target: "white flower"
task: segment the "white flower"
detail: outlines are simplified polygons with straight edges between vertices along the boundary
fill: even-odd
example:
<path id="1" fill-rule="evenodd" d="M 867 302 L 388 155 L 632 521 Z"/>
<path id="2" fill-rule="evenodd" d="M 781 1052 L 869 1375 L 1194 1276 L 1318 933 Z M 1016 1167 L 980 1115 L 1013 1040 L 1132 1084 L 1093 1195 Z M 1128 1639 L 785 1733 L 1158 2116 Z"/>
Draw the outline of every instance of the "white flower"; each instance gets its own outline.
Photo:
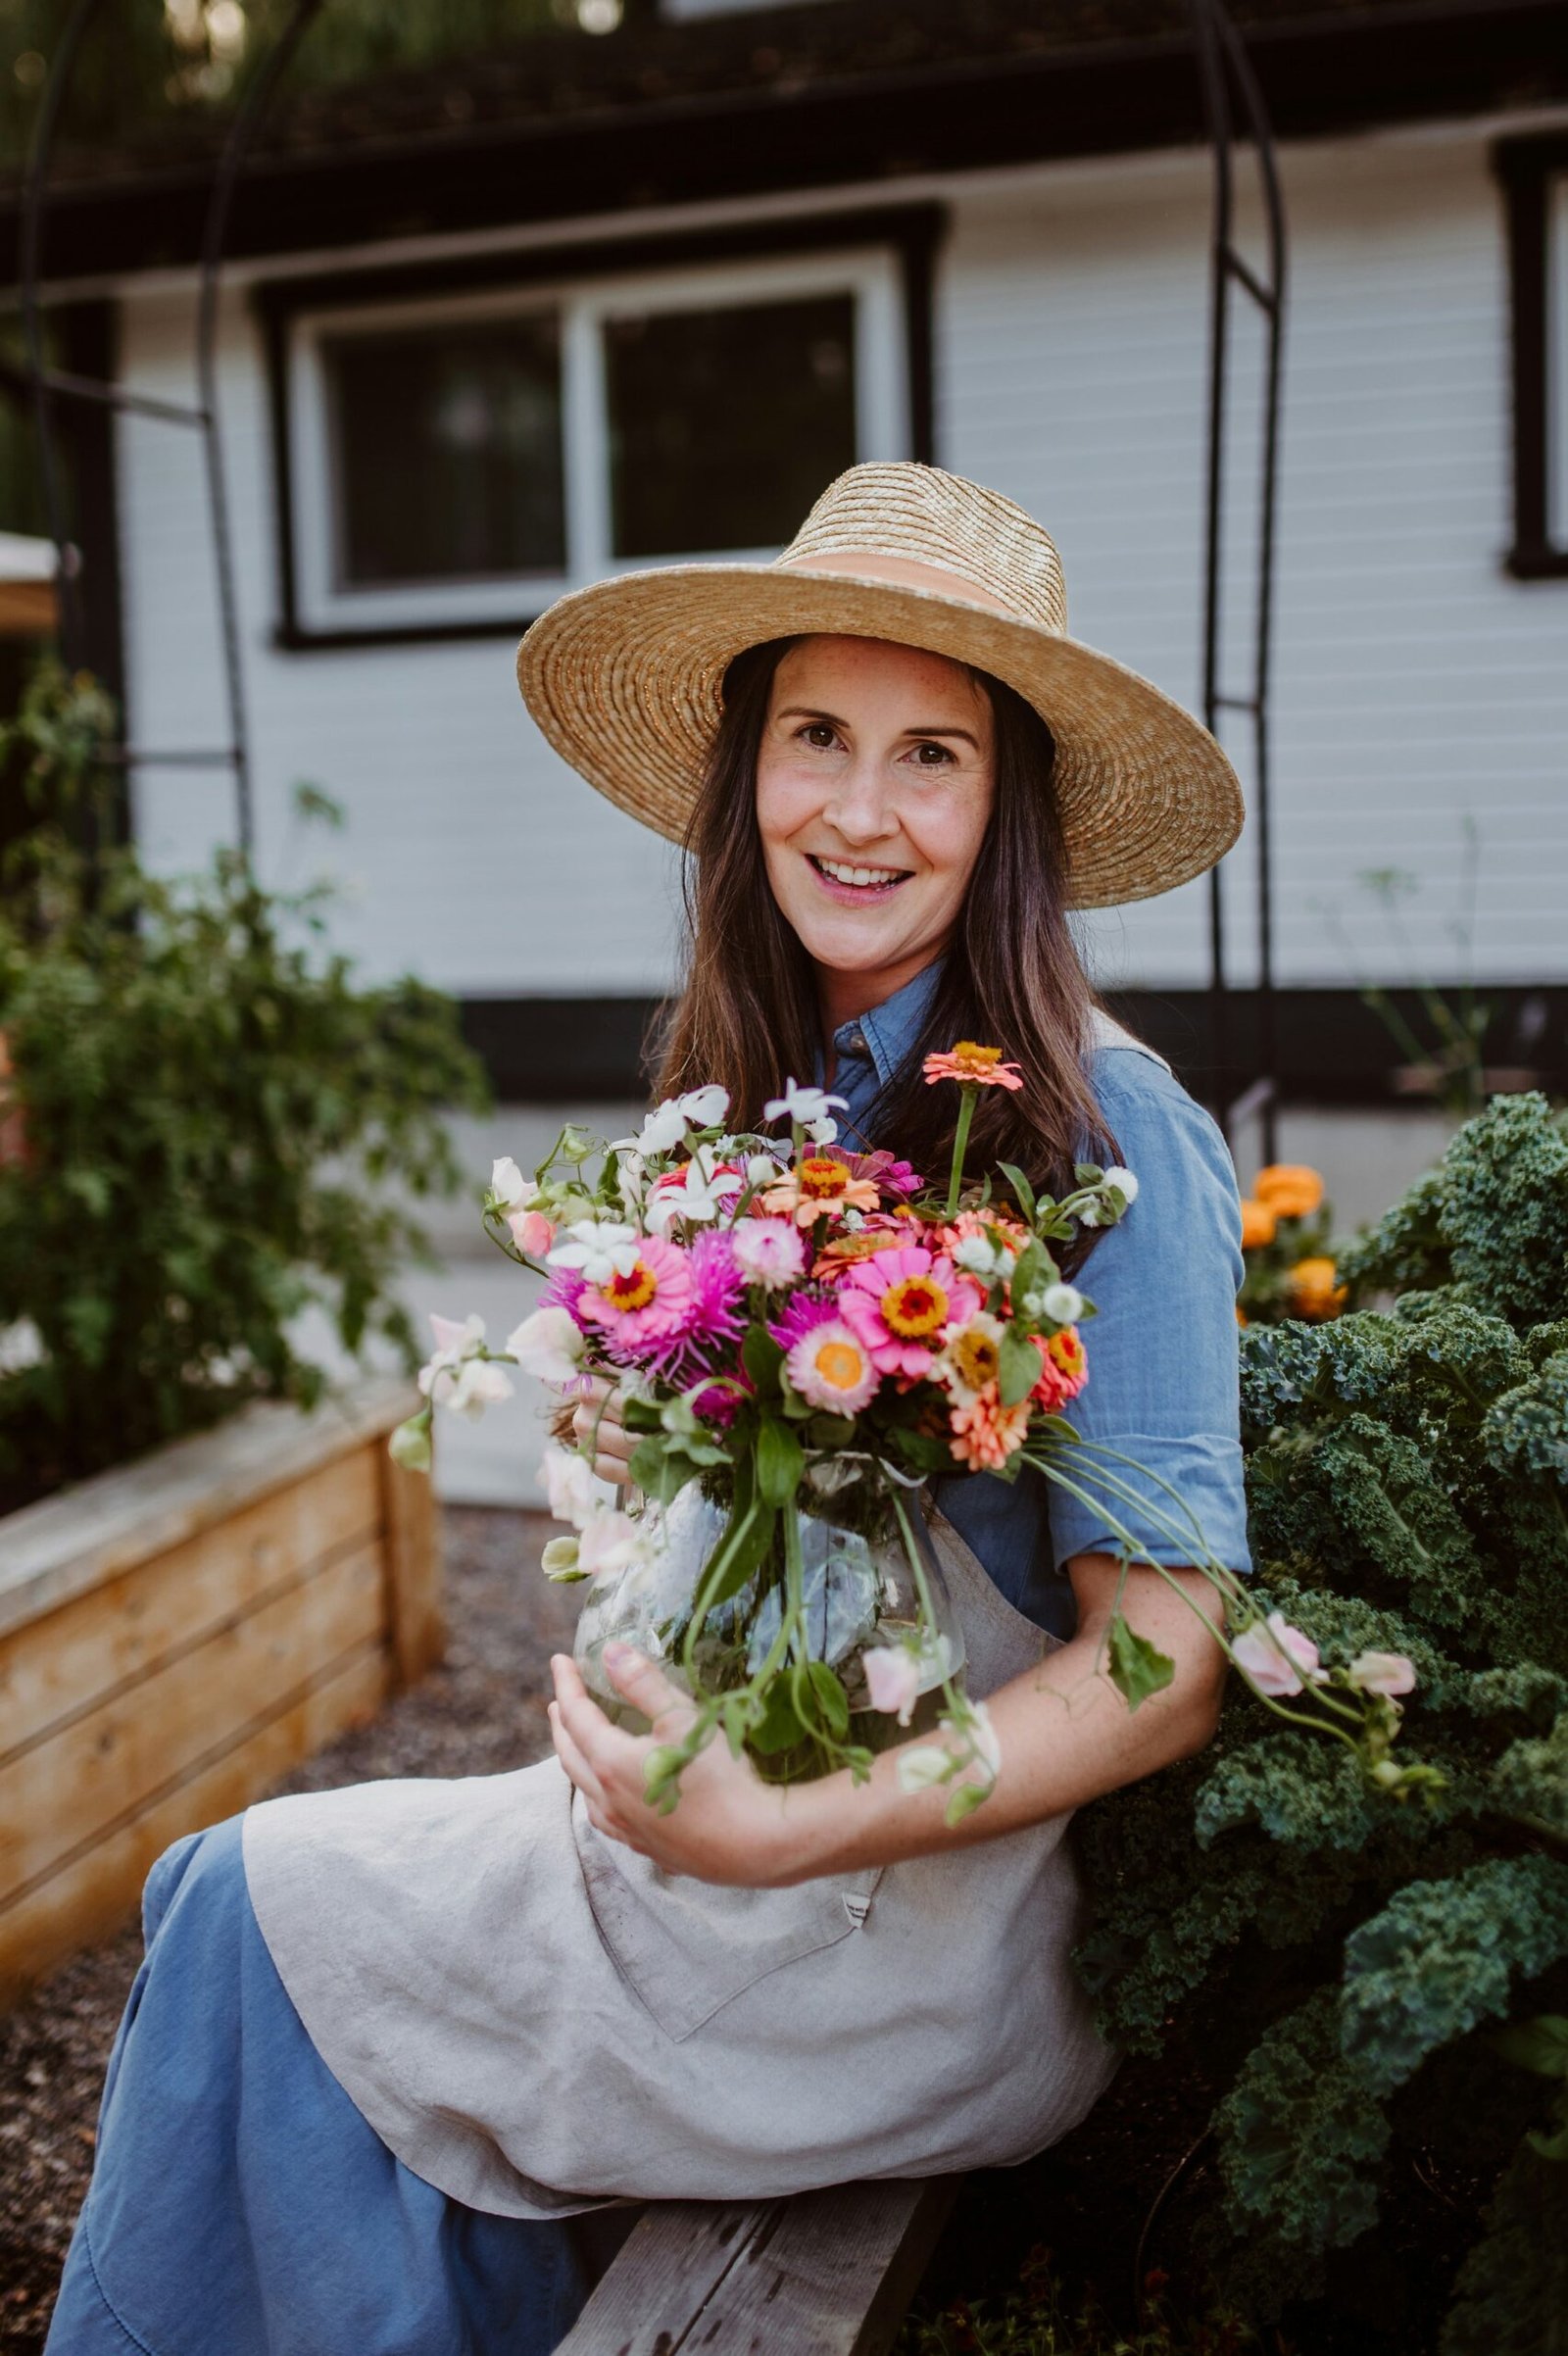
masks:
<path id="1" fill-rule="evenodd" d="M 579 1571 L 590 1576 L 624 1570 L 640 1557 L 642 1548 L 640 1526 L 623 1512 L 601 1507 L 581 1524 L 577 1558 Z"/>
<path id="2" fill-rule="evenodd" d="M 829 1095 L 819 1088 L 798 1085 L 792 1077 L 787 1082 L 783 1095 L 764 1104 L 764 1116 L 769 1119 L 786 1118 L 805 1125 L 823 1119 L 831 1108 L 848 1109 L 847 1100 L 840 1096 Z"/>
<path id="3" fill-rule="evenodd" d="M 968 1732 L 975 1759 L 993 1784 L 1000 1774 L 1002 1759 L 1000 1741 L 995 1731 L 986 1703 L 982 1699 L 969 1704 L 971 1719 Z M 943 1720 L 943 1730 L 948 1730 L 949 1721 Z"/>
<path id="4" fill-rule="evenodd" d="M 599 1507 L 593 1473 L 588 1461 L 579 1454 L 557 1446 L 547 1448 L 541 1462 L 551 1515 L 556 1519 L 570 1522 L 581 1530 Z"/>
<path id="5" fill-rule="evenodd" d="M 672 1150 L 683 1139 L 687 1122 L 681 1100 L 671 1098 L 663 1101 L 648 1114 L 635 1137 L 615 1141 L 615 1150 L 629 1149 L 645 1157 L 657 1156 Z"/>
<path id="6" fill-rule="evenodd" d="M 437 1347 L 431 1357 L 418 1372 L 417 1385 L 422 1395 L 432 1399 L 449 1398 L 455 1383 L 455 1371 L 466 1361 L 475 1361 L 485 1346 L 485 1319 L 476 1313 L 461 1323 L 432 1312 L 429 1320 Z"/>
<path id="7" fill-rule="evenodd" d="M 642 1207 L 645 1184 L 646 1164 L 643 1156 L 628 1145 L 616 1150 L 616 1188 L 621 1207 L 629 1219 L 635 1220 Z"/>
<path id="8" fill-rule="evenodd" d="M 1074 1324 L 1082 1313 L 1085 1304 L 1083 1296 L 1070 1284 L 1059 1282 L 1047 1287 L 1040 1297 L 1041 1310 L 1046 1317 L 1062 1326 Z"/>
<path id="9" fill-rule="evenodd" d="M 541 1554 L 541 1569 L 547 1579 L 564 1584 L 582 1580 L 589 1575 L 578 1566 L 579 1542 L 576 1538 L 563 1536 L 547 1541 Z"/>
<path id="10" fill-rule="evenodd" d="M 684 1093 L 678 1101 L 680 1109 L 691 1126 L 699 1128 L 714 1127 L 722 1120 L 729 1107 L 728 1092 L 714 1083 Z"/>
<path id="11" fill-rule="evenodd" d="M 584 1336 L 564 1306 L 552 1305 L 539 1308 L 517 1325 L 505 1346 L 521 1370 L 556 1384 L 570 1382 L 576 1374 L 585 1347 Z"/>
<path id="12" fill-rule="evenodd" d="M 33 1320 L 25 1317 L 0 1329 L 0 1377 L 20 1373 L 42 1362 L 45 1354 L 41 1333 Z"/>
<path id="13" fill-rule="evenodd" d="M 547 1255 L 550 1264 L 579 1270 L 590 1285 L 608 1285 L 613 1275 L 630 1276 L 638 1257 L 638 1233 L 631 1225 L 605 1220 L 586 1219 L 570 1223 L 566 1229 L 567 1243 L 556 1245 Z"/>
<path id="14" fill-rule="evenodd" d="M 499 1403 L 513 1396 L 513 1387 L 505 1368 L 487 1359 L 471 1357 L 465 1360 L 454 1375 L 444 1372 L 434 1396 L 454 1412 L 476 1420 L 487 1406 Z"/>
<path id="15" fill-rule="evenodd" d="M 700 1148 L 683 1167 L 681 1185 L 666 1185 L 652 1198 L 647 1208 L 647 1224 L 653 1232 L 663 1235 L 676 1217 L 695 1223 L 710 1223 L 721 1216 L 726 1199 L 740 1192 L 744 1182 L 736 1172 L 716 1169 L 713 1156 Z"/>
<path id="16" fill-rule="evenodd" d="M 542 1191 L 535 1182 L 524 1179 L 514 1159 L 508 1155 L 493 1160 L 490 1188 L 491 1197 L 504 1209 L 528 1208 L 538 1200 Z"/>
<path id="17" fill-rule="evenodd" d="M 748 1157 L 745 1164 L 745 1178 L 752 1187 L 765 1186 L 776 1180 L 783 1165 L 776 1156 L 763 1153 L 756 1153 Z"/>
<path id="18" fill-rule="evenodd" d="M 833 1144 L 838 1137 L 838 1123 L 830 1116 L 825 1115 L 806 1124 L 806 1135 L 814 1146 L 823 1147 Z"/>
<path id="19" fill-rule="evenodd" d="M 1009 1248 L 996 1245 L 983 1233 L 962 1238 L 951 1253 L 955 1264 L 987 1282 L 1008 1278 L 1015 1263 L 1015 1255 Z"/>
<path id="20" fill-rule="evenodd" d="M 1125 1202 L 1129 1206 L 1137 1198 L 1139 1191 L 1139 1181 L 1134 1173 L 1124 1167 L 1114 1166 L 1103 1171 L 1102 1184 L 1106 1187 L 1113 1187 L 1122 1194 Z"/>
<path id="21" fill-rule="evenodd" d="M 905 1794 L 913 1794 L 949 1780 L 954 1773 L 955 1761 L 946 1750 L 930 1746 L 919 1746 L 897 1752 L 897 1772 L 900 1789 Z"/>

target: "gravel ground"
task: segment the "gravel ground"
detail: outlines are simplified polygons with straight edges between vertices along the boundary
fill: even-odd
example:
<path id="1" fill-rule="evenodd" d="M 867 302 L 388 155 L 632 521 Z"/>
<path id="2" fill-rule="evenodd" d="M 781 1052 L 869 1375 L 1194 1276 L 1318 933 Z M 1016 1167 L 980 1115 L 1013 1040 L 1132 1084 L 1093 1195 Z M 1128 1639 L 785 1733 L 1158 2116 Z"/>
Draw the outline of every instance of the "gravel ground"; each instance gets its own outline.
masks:
<path id="1" fill-rule="evenodd" d="M 569 1644 L 579 1597 L 541 1580 L 533 1568 L 550 1526 L 544 1517 L 514 1512 L 447 1508 L 444 1522 L 449 1647 L 444 1663 L 368 1724 L 350 1731 L 280 1784 L 281 1791 L 320 1790 L 390 1776 L 492 1774 L 526 1764 L 547 1748 L 548 1655 Z M 103 2071 L 124 1998 L 140 1958 L 140 1934 L 132 1924 L 116 1939 L 70 1961 L 0 2026 L 0 2351 L 17 2356 L 41 2350 L 65 2251 L 90 2170 Z"/>

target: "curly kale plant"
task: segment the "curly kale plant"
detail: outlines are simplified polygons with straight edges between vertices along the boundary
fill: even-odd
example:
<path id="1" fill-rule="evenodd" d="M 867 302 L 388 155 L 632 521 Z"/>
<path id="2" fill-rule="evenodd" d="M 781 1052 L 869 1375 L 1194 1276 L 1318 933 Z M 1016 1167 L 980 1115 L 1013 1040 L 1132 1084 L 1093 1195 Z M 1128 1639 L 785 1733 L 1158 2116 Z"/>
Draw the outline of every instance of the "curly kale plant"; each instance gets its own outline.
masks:
<path id="1" fill-rule="evenodd" d="M 1548 2350 L 1568 2305 L 1568 1125 L 1537 1095 L 1497 1100 L 1455 1137 L 1445 1159 L 1338 1266 L 1359 1306 L 1331 1325 L 1251 1328 L 1241 1341 L 1250 1525 L 1260 1598 L 1308 1635 L 1331 1665 L 1368 1648 L 1404 1654 L 1417 1670 L 1400 1744 L 1441 1772 L 1442 1789 L 1391 1798 L 1342 1750 L 1281 1728 L 1235 1680 L 1215 1745 L 1172 1772 L 1095 1805 L 1081 1821 L 1100 1915 L 1082 1957 L 1111 2035 L 1146 2052 L 1175 2039 L 1229 2088 L 1213 2117 L 1225 2214 L 1211 2222 L 1234 2286 L 1269 2284 L 1276 2299 L 1315 2285 L 1323 2254 L 1371 2231 L 1399 2171 L 1493 2186 L 1454 2290 L 1442 2356 Z"/>
<path id="2" fill-rule="evenodd" d="M 484 1100 L 450 1002 L 413 979 L 364 991 L 323 945 L 317 896 L 270 897 L 237 855 L 220 854 L 209 875 L 178 886 L 149 877 L 130 851 L 109 845 L 88 792 L 112 708 L 88 680 L 44 672 L 0 739 L 0 757 L 24 771 L 44 813 L 11 850 L 0 898 L 0 1510 L 213 1421 L 252 1396 L 314 1399 L 322 1377 L 290 1341 L 292 1320 L 312 1301 L 325 1308 L 350 1350 L 376 1332 L 414 1351 L 394 1278 L 423 1240 L 403 1203 L 456 1183 L 442 1108 Z"/>

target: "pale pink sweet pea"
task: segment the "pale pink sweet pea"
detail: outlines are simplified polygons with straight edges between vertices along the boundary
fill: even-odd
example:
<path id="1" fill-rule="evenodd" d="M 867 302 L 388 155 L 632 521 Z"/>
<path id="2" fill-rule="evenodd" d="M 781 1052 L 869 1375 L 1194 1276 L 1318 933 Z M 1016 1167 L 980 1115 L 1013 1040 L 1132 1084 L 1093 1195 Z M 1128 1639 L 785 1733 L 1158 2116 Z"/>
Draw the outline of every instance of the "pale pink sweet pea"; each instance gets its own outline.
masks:
<path id="1" fill-rule="evenodd" d="M 1364 1650 L 1351 1662 L 1348 1674 L 1350 1688 L 1393 1698 L 1412 1691 L 1416 1683 L 1416 1671 L 1407 1656 L 1376 1650 Z"/>
<path id="2" fill-rule="evenodd" d="M 1231 1648 L 1234 1659 L 1260 1693 L 1270 1697 L 1285 1697 L 1301 1692 L 1305 1683 L 1323 1683 L 1327 1673 L 1320 1667 L 1317 1647 L 1303 1632 L 1287 1622 L 1280 1611 L 1270 1612 L 1263 1627 L 1251 1626 L 1234 1641 Z"/>
<path id="3" fill-rule="evenodd" d="M 900 1726 L 908 1727 L 919 1691 L 919 1664 L 914 1655 L 905 1647 L 880 1646 L 867 1649 L 861 1656 L 872 1708 L 896 1716 Z"/>
<path id="4" fill-rule="evenodd" d="M 545 1481 L 550 1514 L 556 1519 L 568 1522 L 581 1529 L 597 1508 L 597 1495 L 591 1466 L 581 1454 L 557 1446 L 546 1448 L 541 1465 Z"/>
<path id="5" fill-rule="evenodd" d="M 519 1209 L 508 1213 L 507 1224 L 520 1252 L 542 1260 L 554 1244 L 556 1225 L 540 1211 L 532 1209 Z"/>
<path id="6" fill-rule="evenodd" d="M 598 1510 L 582 1525 L 577 1553 L 578 1572 L 591 1576 L 606 1572 L 617 1572 L 626 1568 L 637 1558 L 641 1548 L 640 1526 L 624 1513 L 609 1509 Z"/>
<path id="7" fill-rule="evenodd" d="M 565 1307 L 553 1304 L 538 1308 L 511 1333 L 505 1346 L 521 1370 L 554 1384 L 564 1384 L 575 1381 L 585 1347 L 584 1336 Z"/>

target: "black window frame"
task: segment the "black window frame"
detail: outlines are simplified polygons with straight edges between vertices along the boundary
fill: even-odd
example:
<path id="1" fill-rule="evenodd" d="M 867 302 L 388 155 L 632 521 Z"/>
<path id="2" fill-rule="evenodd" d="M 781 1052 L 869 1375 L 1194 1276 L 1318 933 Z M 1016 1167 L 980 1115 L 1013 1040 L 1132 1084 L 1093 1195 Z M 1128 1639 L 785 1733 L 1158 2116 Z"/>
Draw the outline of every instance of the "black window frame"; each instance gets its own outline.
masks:
<path id="1" fill-rule="evenodd" d="M 252 292 L 267 362 L 277 610 L 270 642 L 279 651 L 303 654 L 393 645 L 518 637 L 538 615 L 538 607 L 512 614 L 341 627 L 311 626 L 301 617 L 295 519 L 296 470 L 291 441 L 290 355 L 293 321 L 312 311 L 525 287 L 531 291 L 561 281 L 760 259 L 807 259 L 880 245 L 895 263 L 902 302 L 910 457 L 934 464 L 933 292 L 936 259 L 948 217 L 940 203 L 916 203 L 759 223 L 743 223 L 413 264 L 378 266 L 259 281 Z"/>
<path id="2" fill-rule="evenodd" d="M 1494 165 L 1503 192 L 1506 223 L 1511 333 L 1513 500 L 1512 540 L 1504 558 L 1505 569 L 1521 582 L 1568 578 L 1568 547 L 1553 540 L 1550 507 L 1552 462 L 1568 473 L 1568 385 L 1562 388 L 1556 419 L 1552 417 L 1550 270 L 1552 184 L 1568 175 L 1568 131 L 1500 141 L 1494 152 Z M 1554 426 L 1563 446 L 1552 451 Z"/>

